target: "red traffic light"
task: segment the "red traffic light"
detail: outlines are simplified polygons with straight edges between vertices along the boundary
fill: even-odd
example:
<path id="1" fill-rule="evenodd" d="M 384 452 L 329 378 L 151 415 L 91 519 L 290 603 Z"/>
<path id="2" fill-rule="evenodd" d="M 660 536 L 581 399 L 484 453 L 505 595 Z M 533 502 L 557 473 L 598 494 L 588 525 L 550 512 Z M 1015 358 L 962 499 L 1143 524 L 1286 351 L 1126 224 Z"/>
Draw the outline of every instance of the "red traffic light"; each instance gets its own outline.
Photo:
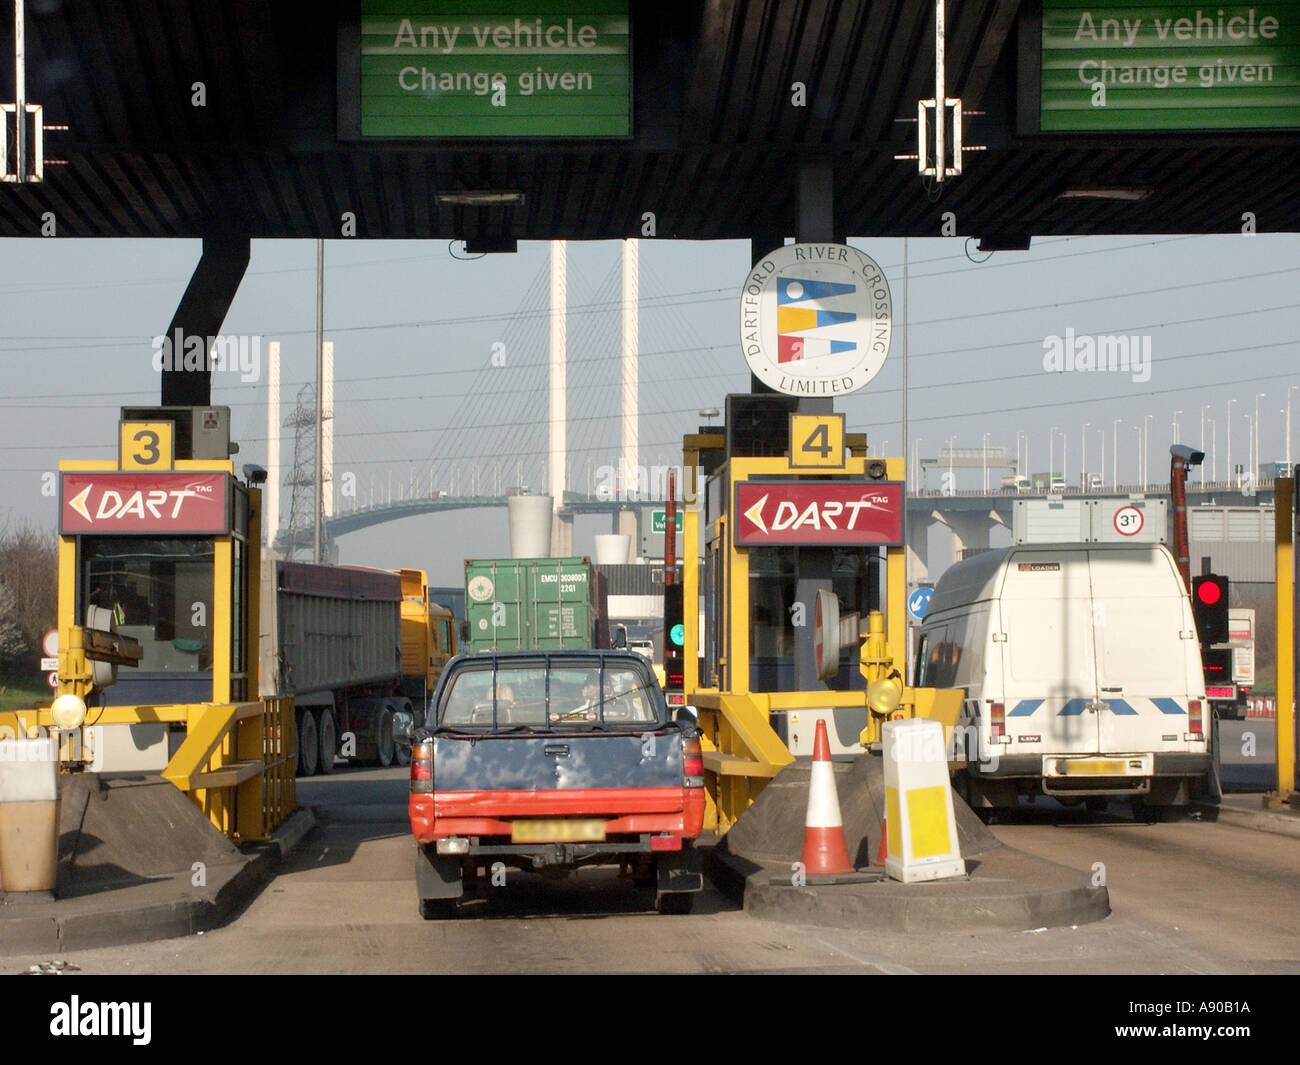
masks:
<path id="1" fill-rule="evenodd" d="M 1222 596 L 1222 591 L 1218 583 L 1214 581 L 1207 580 L 1198 584 L 1196 591 L 1198 601 L 1206 605 L 1213 605 L 1219 602 Z"/>

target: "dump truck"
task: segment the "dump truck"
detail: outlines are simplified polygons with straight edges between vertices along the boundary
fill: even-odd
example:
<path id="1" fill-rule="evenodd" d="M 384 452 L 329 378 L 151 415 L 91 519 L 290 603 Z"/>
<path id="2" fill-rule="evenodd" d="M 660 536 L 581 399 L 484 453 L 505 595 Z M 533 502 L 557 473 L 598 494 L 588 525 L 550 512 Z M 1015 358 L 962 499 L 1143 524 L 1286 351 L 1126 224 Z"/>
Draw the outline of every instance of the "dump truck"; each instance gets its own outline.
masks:
<path id="1" fill-rule="evenodd" d="M 609 649 L 610 639 L 604 578 L 586 557 L 465 560 L 466 613 L 467 629 L 464 642 L 466 652 L 517 650 Z"/>
<path id="2" fill-rule="evenodd" d="M 429 600 L 426 573 L 412 569 L 389 571 L 350 566 L 330 566 L 269 559 L 263 568 L 260 681 L 261 697 L 294 697 L 298 732 L 298 776 L 334 772 L 336 757 L 383 766 L 409 763 L 409 747 L 395 741 L 393 724 L 418 720 L 445 664 L 457 652 L 452 612 Z"/>

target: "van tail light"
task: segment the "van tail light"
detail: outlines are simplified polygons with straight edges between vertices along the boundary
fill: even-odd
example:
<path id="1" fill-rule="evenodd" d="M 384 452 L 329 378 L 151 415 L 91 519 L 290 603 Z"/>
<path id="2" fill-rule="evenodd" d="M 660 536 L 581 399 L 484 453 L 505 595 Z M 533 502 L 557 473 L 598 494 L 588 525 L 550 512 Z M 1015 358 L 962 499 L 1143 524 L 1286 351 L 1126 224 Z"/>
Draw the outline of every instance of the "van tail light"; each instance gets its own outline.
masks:
<path id="1" fill-rule="evenodd" d="M 683 786 L 689 788 L 699 788 L 704 786 L 702 751 L 700 740 L 698 735 L 683 739 Z"/>
<path id="2" fill-rule="evenodd" d="M 990 736 L 992 740 L 999 741 L 1005 734 L 1005 704 L 1001 702 L 992 702 L 990 706 Z"/>
<path id="3" fill-rule="evenodd" d="M 1193 699 L 1188 702 L 1189 725 L 1189 732 L 1193 734 L 1199 735 L 1203 734 L 1202 702 L 1198 699 Z"/>
<path id="4" fill-rule="evenodd" d="M 425 794 L 434 792 L 433 777 L 433 742 L 428 740 L 413 744 L 411 751 L 412 755 L 410 767 L 410 792 L 414 794 Z"/>

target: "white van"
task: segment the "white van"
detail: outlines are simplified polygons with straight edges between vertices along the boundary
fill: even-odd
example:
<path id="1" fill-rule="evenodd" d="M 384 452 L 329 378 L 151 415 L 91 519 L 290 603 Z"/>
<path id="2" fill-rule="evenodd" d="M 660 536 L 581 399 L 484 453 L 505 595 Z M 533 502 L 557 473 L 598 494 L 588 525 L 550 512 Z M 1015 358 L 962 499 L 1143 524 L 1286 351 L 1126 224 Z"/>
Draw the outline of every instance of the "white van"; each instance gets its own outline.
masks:
<path id="1" fill-rule="evenodd" d="M 1194 789 L 1209 784 L 1211 723 L 1191 606 L 1171 553 L 1163 545 L 1037 544 L 987 551 L 947 569 L 938 583 L 923 623 L 917 657 L 917 685 L 966 690 L 957 736 L 966 758 L 956 764 L 956 785 L 970 805 L 987 817 L 995 808 L 1015 806 L 1021 795 L 1047 794 L 1073 805 L 1081 800 L 1098 809 L 1112 796 L 1131 796 L 1136 813 L 1159 816 L 1161 808 L 1186 804 Z"/>

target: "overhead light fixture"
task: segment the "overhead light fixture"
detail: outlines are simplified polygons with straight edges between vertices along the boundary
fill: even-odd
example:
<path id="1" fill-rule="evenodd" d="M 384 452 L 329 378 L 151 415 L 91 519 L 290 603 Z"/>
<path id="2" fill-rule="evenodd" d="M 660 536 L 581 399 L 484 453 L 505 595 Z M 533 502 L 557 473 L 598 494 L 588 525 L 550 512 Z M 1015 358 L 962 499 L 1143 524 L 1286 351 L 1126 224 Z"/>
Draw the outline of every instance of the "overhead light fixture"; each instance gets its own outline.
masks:
<path id="1" fill-rule="evenodd" d="M 435 194 L 435 200 L 439 205 L 488 207 L 499 206 L 522 206 L 525 201 L 524 192 L 516 190 L 463 190 L 451 192 L 439 192 Z"/>
<path id="2" fill-rule="evenodd" d="M 479 235 L 465 238 L 465 248 L 466 254 L 471 255 L 494 253 L 517 253 L 517 238 L 509 235 L 486 236 Z"/>
<path id="3" fill-rule="evenodd" d="M 979 238 L 977 245 L 978 250 L 982 252 L 1005 251 L 1028 251 L 1031 245 L 1032 235 L 1028 232 L 1016 230 L 994 231 Z"/>
<path id="4" fill-rule="evenodd" d="M 1076 188 L 1068 189 L 1058 194 L 1058 199 L 1086 199 L 1109 200 L 1128 202 L 1135 202 L 1144 199 L 1150 195 L 1153 190 L 1149 187 L 1095 187 L 1093 188 Z"/>

